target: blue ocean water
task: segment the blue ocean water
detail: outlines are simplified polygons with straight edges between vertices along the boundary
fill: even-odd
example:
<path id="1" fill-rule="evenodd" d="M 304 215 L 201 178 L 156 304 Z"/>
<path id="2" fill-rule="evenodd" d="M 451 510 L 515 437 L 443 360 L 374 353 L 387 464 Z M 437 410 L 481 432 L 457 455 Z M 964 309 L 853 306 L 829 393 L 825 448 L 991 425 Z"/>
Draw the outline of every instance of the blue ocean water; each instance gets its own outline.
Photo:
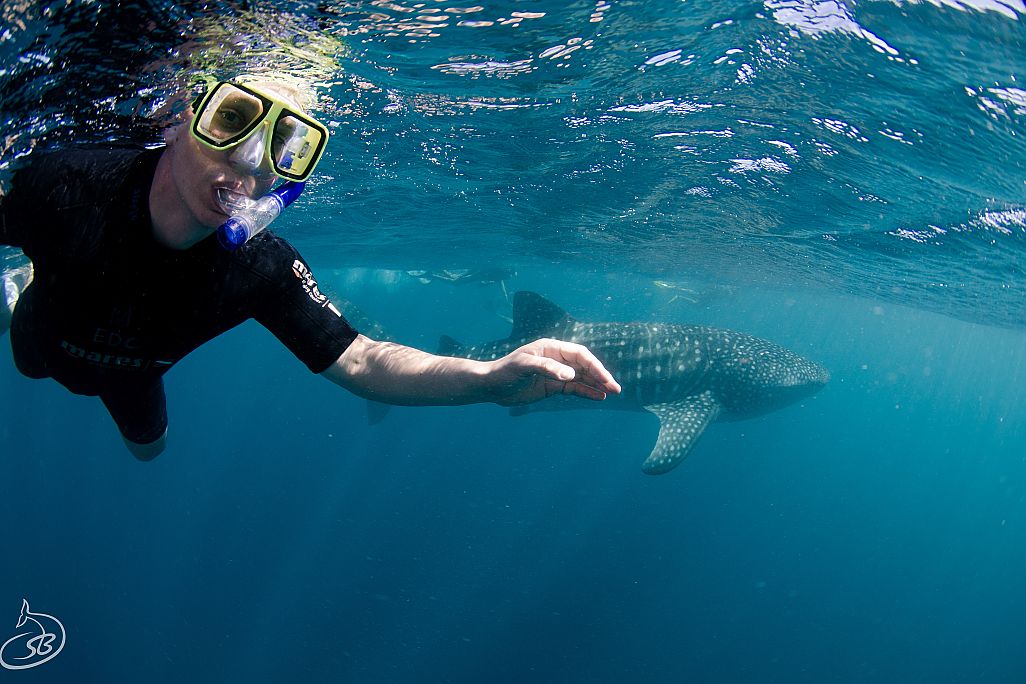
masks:
<path id="1" fill-rule="evenodd" d="M 77 2 L 8 4 L 0 37 L 1 170 L 36 150 L 81 140 L 155 143 L 196 76 L 285 64 L 320 84 L 318 114 L 335 132 L 317 181 L 276 226 L 311 262 L 323 290 L 356 303 L 399 341 L 432 350 L 443 333 L 473 343 L 506 336 L 513 291 L 538 291 L 582 320 L 699 323 L 740 330 L 772 340 L 830 368 L 833 380 L 815 397 L 755 420 L 711 425 L 686 463 L 663 477 L 641 475 L 658 423 L 643 412 L 560 411 L 511 417 L 499 407 L 393 409 L 379 425 L 367 425 L 365 403 L 310 374 L 267 331 L 248 323 L 199 349 L 168 374 L 170 449 L 149 465 L 132 460 L 99 402 L 17 375 L 7 344 L 0 345 L 0 530 L 0 641 L 13 636 L 22 598 L 65 624 L 68 645 L 51 663 L 3 676 L 34 681 L 410 681 L 1026 682 L 1026 545 L 1026 337 L 1023 313 L 1026 133 L 1026 7 L 1018 0 L 679 2 L 504 2 L 471 6 L 403 2 L 149 3 Z"/>

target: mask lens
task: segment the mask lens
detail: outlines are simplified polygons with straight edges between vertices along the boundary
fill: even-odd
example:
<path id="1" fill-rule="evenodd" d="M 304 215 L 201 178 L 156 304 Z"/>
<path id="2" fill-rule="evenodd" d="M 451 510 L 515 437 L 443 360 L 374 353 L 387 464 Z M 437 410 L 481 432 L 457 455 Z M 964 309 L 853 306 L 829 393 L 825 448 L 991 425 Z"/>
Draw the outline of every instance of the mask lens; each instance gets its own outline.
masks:
<path id="1" fill-rule="evenodd" d="M 288 178 L 298 179 L 308 175 L 318 160 L 326 137 L 325 132 L 314 122 L 287 112 L 279 117 L 275 124 L 271 143 L 272 155 L 276 172 Z"/>
<path id="2" fill-rule="evenodd" d="M 264 104 L 259 98 L 227 83 L 222 83 L 215 90 L 206 104 L 198 114 L 196 131 L 213 143 L 222 146 L 228 145 L 239 140 L 249 133 L 253 127 L 264 115 Z"/>

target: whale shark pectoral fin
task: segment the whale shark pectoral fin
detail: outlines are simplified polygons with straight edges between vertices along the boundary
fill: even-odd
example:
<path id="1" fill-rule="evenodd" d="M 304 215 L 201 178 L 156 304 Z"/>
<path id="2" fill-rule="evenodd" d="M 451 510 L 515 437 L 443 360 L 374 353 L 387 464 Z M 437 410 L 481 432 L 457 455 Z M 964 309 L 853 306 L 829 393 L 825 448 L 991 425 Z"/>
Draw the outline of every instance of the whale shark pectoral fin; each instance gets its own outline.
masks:
<path id="1" fill-rule="evenodd" d="M 660 419 L 660 431 L 655 447 L 642 466 L 643 473 L 654 475 L 666 473 L 674 468 L 686 458 L 692 448 L 707 426 L 720 414 L 721 406 L 713 397 L 711 393 L 707 391 L 695 397 L 676 402 L 645 406 L 645 409 L 655 414 Z"/>

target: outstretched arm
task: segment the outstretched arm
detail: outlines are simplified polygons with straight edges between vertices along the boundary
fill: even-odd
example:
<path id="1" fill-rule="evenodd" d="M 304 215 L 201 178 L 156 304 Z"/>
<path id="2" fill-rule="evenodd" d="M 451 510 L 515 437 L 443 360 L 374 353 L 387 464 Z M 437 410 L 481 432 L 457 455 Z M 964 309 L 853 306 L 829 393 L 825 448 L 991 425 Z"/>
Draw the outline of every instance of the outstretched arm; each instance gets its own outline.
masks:
<path id="1" fill-rule="evenodd" d="M 551 339 L 541 339 L 521 347 L 502 358 L 488 362 L 434 355 L 412 348 L 389 342 L 381 342 L 359 335 L 334 364 L 322 373 L 324 377 L 362 397 L 382 402 L 403 405 L 450 405 L 491 402 L 509 406 L 530 403 L 555 394 L 567 394 L 595 400 L 604 399 L 607 393 L 619 393 L 620 387 L 609 373 L 587 348 L 580 345 Z"/>

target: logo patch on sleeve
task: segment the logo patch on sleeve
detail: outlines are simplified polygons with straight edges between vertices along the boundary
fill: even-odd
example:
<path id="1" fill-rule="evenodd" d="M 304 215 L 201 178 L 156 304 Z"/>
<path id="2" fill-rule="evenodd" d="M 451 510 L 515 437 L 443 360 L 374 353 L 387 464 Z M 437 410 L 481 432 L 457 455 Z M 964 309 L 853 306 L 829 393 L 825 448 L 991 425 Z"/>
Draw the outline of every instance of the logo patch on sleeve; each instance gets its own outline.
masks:
<path id="1" fill-rule="evenodd" d="M 292 268 L 293 272 L 300 281 L 301 285 L 311 300 L 321 307 L 328 309 L 337 316 L 341 317 L 341 313 L 319 289 L 317 283 L 308 267 L 301 261 L 297 259 L 293 263 Z"/>

